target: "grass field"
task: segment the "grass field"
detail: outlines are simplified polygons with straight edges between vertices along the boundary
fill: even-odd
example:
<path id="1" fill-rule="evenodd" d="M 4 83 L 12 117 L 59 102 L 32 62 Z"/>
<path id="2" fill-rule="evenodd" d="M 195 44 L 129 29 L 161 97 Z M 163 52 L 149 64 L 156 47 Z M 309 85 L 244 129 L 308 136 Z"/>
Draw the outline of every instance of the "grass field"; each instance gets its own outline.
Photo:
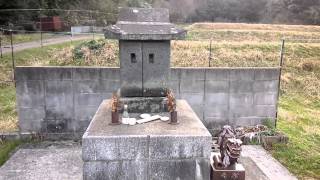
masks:
<path id="1" fill-rule="evenodd" d="M 212 66 L 224 67 L 222 66 L 234 67 L 245 66 L 250 67 L 265 66 L 270 67 L 279 65 L 279 58 L 281 39 L 286 39 L 284 66 L 281 84 L 281 99 L 280 97 L 278 128 L 289 136 L 290 140 L 287 145 L 277 146 L 270 152 L 292 172 L 301 179 L 320 179 L 320 26 L 303 26 L 250 24 L 199 23 L 190 25 L 182 25 L 189 30 L 187 41 L 172 41 L 172 66 L 189 67 L 187 66 L 207 67 L 209 63 L 210 40 L 212 40 Z M 78 48 L 79 42 L 68 43 L 35 49 L 26 50 L 15 54 L 17 65 L 88 65 L 119 66 L 117 42 L 108 40 L 100 51 L 93 51 L 86 47 Z M 17 130 L 17 117 L 15 109 L 15 90 L 13 85 L 9 83 L 2 83 L 0 87 L 0 130 L 5 132 Z M 11 79 L 10 69 L 11 59 L 7 54 L 0 62 L 0 81 Z M 83 56 L 81 59 L 74 58 L 77 47 Z"/>

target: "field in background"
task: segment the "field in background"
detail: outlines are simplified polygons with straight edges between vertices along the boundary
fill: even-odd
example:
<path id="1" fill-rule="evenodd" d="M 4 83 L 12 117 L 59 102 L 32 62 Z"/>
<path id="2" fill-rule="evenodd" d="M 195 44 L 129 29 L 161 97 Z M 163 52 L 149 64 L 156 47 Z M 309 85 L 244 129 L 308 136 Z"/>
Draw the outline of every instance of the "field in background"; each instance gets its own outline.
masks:
<path id="1" fill-rule="evenodd" d="M 210 39 L 212 40 L 212 58 L 211 65 L 221 67 L 226 66 L 233 67 L 248 66 L 265 66 L 270 67 L 279 65 L 279 59 L 281 39 L 286 39 L 284 66 L 282 80 L 278 128 L 289 136 L 291 142 L 284 146 L 276 146 L 272 152 L 274 156 L 282 162 L 292 172 L 302 178 L 320 178 L 320 53 L 320 26 L 301 26 L 250 24 L 198 23 L 184 26 L 189 31 L 187 41 L 172 41 L 172 66 L 180 66 L 185 67 L 189 66 L 208 67 L 209 61 Z M 119 66 L 117 41 L 108 40 L 96 42 L 87 42 L 81 45 L 82 42 L 67 43 L 41 48 L 26 50 L 15 54 L 16 65 L 72 65 Z M 11 131 L 17 129 L 17 117 L 15 109 L 15 90 L 13 85 L 9 83 L 1 83 L 0 88 L 0 131 Z M 10 54 L 0 60 L 0 82 L 12 78 L 10 69 L 11 63 Z"/>

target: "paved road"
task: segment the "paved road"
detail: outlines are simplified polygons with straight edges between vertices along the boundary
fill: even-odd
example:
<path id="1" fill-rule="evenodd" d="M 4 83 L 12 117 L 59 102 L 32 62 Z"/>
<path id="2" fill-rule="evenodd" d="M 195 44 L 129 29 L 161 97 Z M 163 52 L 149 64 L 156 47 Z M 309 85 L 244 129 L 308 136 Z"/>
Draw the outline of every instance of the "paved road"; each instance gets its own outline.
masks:
<path id="1" fill-rule="evenodd" d="M 58 44 L 70 41 L 83 40 L 92 38 L 92 35 L 79 35 L 77 36 L 72 37 L 70 36 L 66 36 L 54 38 L 46 39 L 43 40 L 43 46 L 53 45 L 54 44 Z M 41 47 L 41 45 L 40 41 L 31 41 L 33 42 L 28 42 L 16 44 L 13 45 L 13 48 L 14 52 L 22 51 L 23 50 L 33 48 Z M 2 49 L 3 54 L 11 52 L 11 46 L 9 45 L 5 45 Z"/>

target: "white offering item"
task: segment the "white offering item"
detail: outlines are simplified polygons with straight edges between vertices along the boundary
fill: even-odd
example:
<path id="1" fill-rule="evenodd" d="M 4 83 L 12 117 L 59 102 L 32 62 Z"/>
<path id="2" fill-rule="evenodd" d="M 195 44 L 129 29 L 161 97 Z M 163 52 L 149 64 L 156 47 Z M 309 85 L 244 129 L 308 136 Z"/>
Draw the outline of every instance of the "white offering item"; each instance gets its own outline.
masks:
<path id="1" fill-rule="evenodd" d="M 168 121 L 169 119 L 169 117 L 164 116 L 160 118 L 162 122 L 163 121 Z"/>
<path id="2" fill-rule="evenodd" d="M 136 118 L 129 118 L 129 120 L 128 124 L 131 125 L 135 125 L 137 121 Z"/>
<path id="3" fill-rule="evenodd" d="M 159 115 L 155 115 L 153 116 L 152 116 L 148 118 L 137 120 L 137 123 L 140 124 L 145 123 L 156 120 L 160 119 L 162 117 Z"/>
<path id="4" fill-rule="evenodd" d="M 130 118 L 122 118 L 122 124 L 129 124 L 129 122 Z"/>
<path id="5" fill-rule="evenodd" d="M 144 113 L 146 114 L 142 114 L 139 116 L 143 119 L 145 119 L 151 117 L 151 115 L 149 114 Z"/>

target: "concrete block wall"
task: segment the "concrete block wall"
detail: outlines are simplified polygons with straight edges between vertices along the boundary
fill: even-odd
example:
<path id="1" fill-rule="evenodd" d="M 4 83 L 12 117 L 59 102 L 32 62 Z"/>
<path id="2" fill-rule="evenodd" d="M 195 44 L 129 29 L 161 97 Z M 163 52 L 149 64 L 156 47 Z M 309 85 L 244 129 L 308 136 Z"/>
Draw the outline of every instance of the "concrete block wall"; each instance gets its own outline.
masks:
<path id="1" fill-rule="evenodd" d="M 87 127 L 102 100 L 111 97 L 112 92 L 118 89 L 120 85 L 120 72 L 119 68 L 89 67 L 16 67 L 17 103 L 20 130 L 24 133 L 35 132 L 54 134 L 81 134 Z M 229 124 L 234 126 L 241 125 L 254 125 L 260 123 L 266 119 L 274 119 L 276 114 L 278 87 L 279 68 L 172 68 L 170 80 L 169 84 L 175 93 L 177 98 L 186 99 L 193 109 L 209 130 L 213 131 L 221 128 L 222 125 Z"/>
<path id="2" fill-rule="evenodd" d="M 277 109 L 278 81 L 280 70 L 279 68 L 173 68 L 171 72 L 171 78 L 170 85 L 178 98 L 186 99 L 196 113 L 210 131 L 215 132 L 218 130 L 224 125 L 228 124 L 234 126 L 244 126 L 260 124 L 267 119 L 274 120 L 276 116 Z"/>
<path id="3" fill-rule="evenodd" d="M 88 67 L 84 68 L 68 67 L 16 67 L 16 84 L 17 104 L 20 132 L 25 133 L 38 132 L 46 134 L 67 134 L 67 137 L 80 135 L 85 131 L 102 100 L 110 97 L 113 91 L 118 89 L 120 84 L 119 80 L 120 76 L 118 68 L 100 68 Z"/>

